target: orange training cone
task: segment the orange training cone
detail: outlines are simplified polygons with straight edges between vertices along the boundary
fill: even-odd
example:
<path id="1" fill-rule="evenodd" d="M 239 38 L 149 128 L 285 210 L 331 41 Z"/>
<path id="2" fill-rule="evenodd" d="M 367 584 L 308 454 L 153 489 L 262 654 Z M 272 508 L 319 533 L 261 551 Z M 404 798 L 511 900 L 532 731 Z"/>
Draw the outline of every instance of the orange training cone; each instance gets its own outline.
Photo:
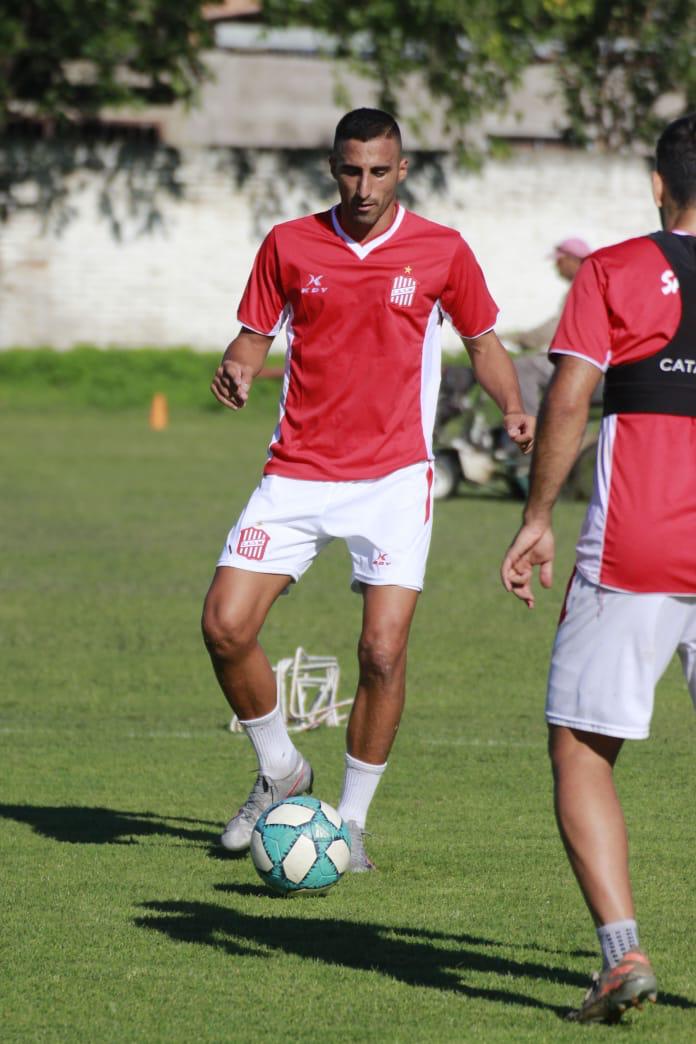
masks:
<path id="1" fill-rule="evenodd" d="M 168 424 L 168 404 L 166 396 L 162 393 L 155 393 L 152 399 L 149 417 L 149 425 L 152 430 L 157 431 L 161 431 L 167 428 Z"/>

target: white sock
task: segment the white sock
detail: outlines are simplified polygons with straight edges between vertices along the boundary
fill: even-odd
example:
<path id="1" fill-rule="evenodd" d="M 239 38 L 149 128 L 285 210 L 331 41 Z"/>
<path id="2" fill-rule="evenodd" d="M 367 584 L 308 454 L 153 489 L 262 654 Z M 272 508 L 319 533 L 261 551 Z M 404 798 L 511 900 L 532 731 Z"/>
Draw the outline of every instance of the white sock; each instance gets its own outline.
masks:
<path id="1" fill-rule="evenodd" d="M 288 775 L 298 764 L 301 756 L 292 742 L 279 705 L 272 712 L 259 718 L 247 720 L 240 720 L 256 752 L 260 773 L 273 779 L 281 779 Z"/>
<path id="2" fill-rule="evenodd" d="M 604 962 L 604 967 L 615 967 L 621 960 L 625 953 L 638 948 L 638 933 L 636 920 L 628 919 L 603 925 L 596 929 L 601 946 Z"/>
<path id="3" fill-rule="evenodd" d="M 376 765 L 363 762 L 346 753 L 345 758 L 345 768 L 343 788 L 337 811 L 344 821 L 354 820 L 362 830 L 365 826 L 368 810 L 381 776 L 386 768 L 386 764 Z"/>

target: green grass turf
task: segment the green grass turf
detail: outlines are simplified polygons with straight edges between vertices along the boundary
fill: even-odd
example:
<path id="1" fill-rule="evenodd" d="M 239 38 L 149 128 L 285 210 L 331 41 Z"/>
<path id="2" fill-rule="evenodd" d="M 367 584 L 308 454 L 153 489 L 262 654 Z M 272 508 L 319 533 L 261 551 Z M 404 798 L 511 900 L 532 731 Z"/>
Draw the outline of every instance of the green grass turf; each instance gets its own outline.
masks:
<path id="1" fill-rule="evenodd" d="M 324 898 L 283 900 L 264 890 L 249 860 L 221 856 L 215 835 L 253 782 L 253 757 L 245 738 L 225 731 L 228 716 L 198 635 L 200 604 L 225 532 L 256 481 L 275 416 L 266 393 L 241 415 L 173 407 L 169 430 L 155 434 L 147 428 L 147 410 L 37 409 L 28 400 L 0 414 L 1 482 L 0 636 L 2 668 L 0 843 L 3 903 L 0 1038 L 4 1041 L 574 1041 L 584 1037 L 670 1042 L 696 1040 L 696 974 L 693 961 L 693 720 L 677 667 L 661 682 L 652 742 L 628 746 L 617 773 L 630 826 L 640 927 L 659 973 L 663 1002 L 617 1029 L 565 1026 L 560 1015 L 580 998 L 597 960 L 594 934 L 557 838 L 551 810 L 542 707 L 547 658 L 582 507 L 563 503 L 558 512 L 559 560 L 555 587 L 531 614 L 499 588 L 497 565 L 519 517 L 518 503 L 469 495 L 438 505 L 428 581 L 413 628 L 406 716 L 370 818 L 369 848 L 380 873 L 347 877 Z M 354 687 L 360 600 L 348 591 L 349 560 L 342 546 L 333 544 L 298 587 L 275 607 L 262 638 L 273 661 L 303 644 L 308 651 L 339 656 L 343 696 Z M 321 729 L 298 740 L 316 769 L 316 794 L 335 804 L 342 774 L 342 729 Z"/>

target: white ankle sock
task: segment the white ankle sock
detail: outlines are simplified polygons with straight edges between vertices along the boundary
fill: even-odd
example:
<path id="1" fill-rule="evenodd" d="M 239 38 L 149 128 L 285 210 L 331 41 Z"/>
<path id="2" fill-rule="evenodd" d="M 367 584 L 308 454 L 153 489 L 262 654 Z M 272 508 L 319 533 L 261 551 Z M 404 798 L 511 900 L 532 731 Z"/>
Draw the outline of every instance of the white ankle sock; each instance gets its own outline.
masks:
<path id="1" fill-rule="evenodd" d="M 337 809 L 344 821 L 354 820 L 360 828 L 364 828 L 369 807 L 381 777 L 387 764 L 375 765 L 363 762 L 346 753 L 345 758 L 345 769 L 342 794 Z"/>
<path id="2" fill-rule="evenodd" d="M 253 745 L 258 760 L 260 773 L 273 779 L 281 779 L 288 775 L 297 765 L 301 756 L 290 738 L 279 705 L 272 712 L 259 718 L 240 721 Z"/>
<path id="3" fill-rule="evenodd" d="M 637 925 L 635 920 L 628 919 L 599 926 L 596 930 L 600 943 L 604 960 L 604 967 L 615 967 L 626 953 L 639 947 Z"/>

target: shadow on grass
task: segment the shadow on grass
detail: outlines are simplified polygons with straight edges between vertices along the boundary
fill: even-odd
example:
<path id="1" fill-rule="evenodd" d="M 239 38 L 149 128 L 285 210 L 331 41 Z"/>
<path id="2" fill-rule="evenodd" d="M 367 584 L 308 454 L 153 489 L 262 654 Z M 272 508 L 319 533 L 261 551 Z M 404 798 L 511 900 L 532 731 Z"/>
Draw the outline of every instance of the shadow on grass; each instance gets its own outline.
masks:
<path id="1" fill-rule="evenodd" d="M 492 1002 L 550 1011 L 562 1018 L 569 1008 L 547 1003 L 519 989 L 519 980 L 542 980 L 585 989 L 589 977 L 557 965 L 536 960 L 516 960 L 493 952 L 504 945 L 494 940 L 463 934 L 450 934 L 405 927 L 294 915 L 297 903 L 279 897 L 271 914 L 266 904 L 260 917 L 214 903 L 178 901 L 154 901 L 142 905 L 148 913 L 135 919 L 137 926 L 163 934 L 174 941 L 209 946 L 231 957 L 248 957 L 280 952 L 337 967 L 376 972 L 415 987 L 432 988 Z M 465 980 L 469 972 L 509 977 L 516 980 L 509 989 L 468 985 Z M 660 1003 L 680 1008 L 696 1008 L 696 1004 L 683 997 L 661 994 Z M 251 887 L 221 886 L 220 890 L 271 899 L 267 892 Z"/>
<path id="2" fill-rule="evenodd" d="M 137 844 L 137 838 L 156 835 L 173 837 L 191 841 L 211 843 L 217 834 L 213 831 L 202 829 L 193 829 L 183 824 L 200 824 L 204 821 L 180 817 L 164 817 L 151 812 L 136 812 L 99 807 L 10 805 L 0 804 L 0 818 L 10 819 L 29 825 L 39 835 L 62 842 L 77 844 Z"/>
<path id="3" fill-rule="evenodd" d="M 134 920 L 137 926 L 164 934 L 174 941 L 210 946 L 232 957 L 267 956 L 269 951 L 283 952 L 336 967 L 375 972 L 416 987 L 426 987 L 497 1002 L 550 1010 L 560 1015 L 567 1009 L 548 1004 L 518 991 L 472 987 L 461 981 L 467 971 L 486 971 L 499 975 L 554 978 L 570 974 L 562 969 L 551 969 L 538 963 L 516 962 L 467 949 L 467 936 L 456 937 L 451 948 L 438 944 L 454 937 L 438 937 L 436 933 L 419 933 L 386 925 L 291 915 L 295 902 L 279 897 L 273 908 L 284 910 L 283 914 L 254 916 L 214 903 L 176 901 L 143 903 L 147 914 Z M 574 975 L 573 983 L 580 985 L 580 977 Z M 486 941 L 476 940 L 478 946 Z"/>
<path id="4" fill-rule="evenodd" d="M 514 986 L 510 989 L 474 987 L 463 981 L 468 972 L 487 973 L 498 976 L 549 981 L 583 989 L 587 986 L 587 976 L 556 965 L 534 960 L 516 960 L 491 952 L 505 944 L 478 936 L 448 934 L 420 929 L 293 915 L 291 901 L 276 896 L 278 915 L 268 915 L 266 905 L 260 917 L 212 903 L 177 901 L 154 901 L 142 905 L 148 913 L 134 920 L 139 927 L 162 933 L 174 941 L 210 946 L 232 957 L 257 956 L 279 951 L 334 966 L 376 972 L 415 987 L 432 988 L 493 1002 L 547 1010 L 562 1018 L 569 1009 L 539 1000 Z M 270 900 L 269 892 L 257 887 L 221 885 L 219 890 Z M 660 1004 L 681 1008 L 696 1008 L 696 1004 L 681 996 L 660 994 Z"/>
<path id="5" fill-rule="evenodd" d="M 220 845 L 219 840 L 220 833 L 219 830 L 216 834 L 214 843 L 211 844 L 207 854 L 209 859 L 225 863 L 245 860 L 250 856 L 247 849 L 238 852 L 227 850 Z"/>
<path id="6" fill-rule="evenodd" d="M 464 940 L 471 945 L 479 945 L 488 947 L 509 948 L 512 944 L 472 935 L 454 935 L 432 932 L 422 929 L 405 927 L 398 930 L 405 937 L 424 938 L 436 938 L 458 942 Z M 271 901 L 289 902 L 289 897 L 274 892 L 261 883 L 257 885 L 234 883 L 223 883 L 213 886 L 216 891 L 245 897 L 250 896 L 258 897 Z M 514 950 L 528 950 L 536 952 L 558 955 L 561 951 L 530 942 L 530 943 L 514 943 Z M 597 951 L 576 949 L 571 951 L 565 951 L 569 956 L 596 959 Z M 312 897 L 307 895 L 295 897 L 300 904 L 313 901 L 322 902 L 326 897 L 326 893 Z"/>

